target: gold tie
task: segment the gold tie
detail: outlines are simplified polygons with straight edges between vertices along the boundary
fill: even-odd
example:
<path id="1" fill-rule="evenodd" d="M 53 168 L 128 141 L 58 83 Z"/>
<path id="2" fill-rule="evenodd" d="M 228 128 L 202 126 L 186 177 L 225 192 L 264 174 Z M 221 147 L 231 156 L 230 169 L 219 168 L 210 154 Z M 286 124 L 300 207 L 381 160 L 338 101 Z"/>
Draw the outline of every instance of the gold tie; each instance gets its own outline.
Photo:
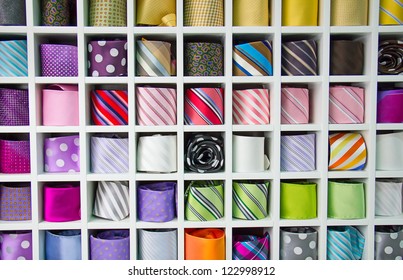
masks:
<path id="1" fill-rule="evenodd" d="M 269 0 L 257 0 L 253 1 L 247 0 L 233 0 L 233 26 L 269 26 Z"/>
<path id="2" fill-rule="evenodd" d="M 403 1 L 401 0 L 380 0 L 380 5 L 379 24 L 382 25 L 402 25 L 403 23 Z"/>
<path id="3" fill-rule="evenodd" d="M 363 26 L 367 25 L 368 13 L 368 0 L 332 0 L 331 5 L 331 26 Z"/>
<path id="4" fill-rule="evenodd" d="M 184 26 L 224 26 L 224 5 L 223 0 L 184 0 Z"/>
<path id="5" fill-rule="evenodd" d="M 318 0 L 303 0 L 305 1 L 297 0 L 282 0 L 282 26 L 318 26 Z"/>
<path id="6" fill-rule="evenodd" d="M 162 26 L 176 26 L 176 0 L 137 0 L 137 25 Z"/>

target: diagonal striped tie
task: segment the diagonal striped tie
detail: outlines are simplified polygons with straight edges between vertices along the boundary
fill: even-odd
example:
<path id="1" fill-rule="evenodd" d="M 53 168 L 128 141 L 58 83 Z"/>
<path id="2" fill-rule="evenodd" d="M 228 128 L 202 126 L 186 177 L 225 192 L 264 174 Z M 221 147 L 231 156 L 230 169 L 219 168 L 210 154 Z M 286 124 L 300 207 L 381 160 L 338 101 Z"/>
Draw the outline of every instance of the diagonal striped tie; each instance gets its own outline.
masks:
<path id="1" fill-rule="evenodd" d="M 282 74 L 289 76 L 304 76 L 317 75 L 317 43 L 313 40 L 303 40 L 301 41 L 286 42 L 282 44 Z"/>
<path id="2" fill-rule="evenodd" d="M 402 214 L 403 210 L 402 206 L 403 202 L 402 198 L 403 192 L 403 183 L 401 182 L 386 181 L 376 180 L 375 197 L 375 215 L 380 216 L 396 216 Z"/>
<path id="3" fill-rule="evenodd" d="M 342 227 L 329 227 L 327 231 L 327 260 L 361 260 L 365 244 L 365 237 L 359 230 L 354 227 L 350 226 L 346 226 Z"/>
<path id="4" fill-rule="evenodd" d="M 150 41 L 143 39 L 137 41 L 137 52 L 136 56 L 137 60 L 137 75 L 140 76 L 171 76 L 173 71 L 171 69 L 172 65 L 171 58 L 171 43 L 167 42 L 157 41 Z"/>
<path id="5" fill-rule="evenodd" d="M 267 217 L 268 213 L 268 202 L 269 182 L 261 183 L 251 183 L 233 182 L 233 188 L 232 195 L 233 193 L 232 208 L 232 216 L 235 218 L 247 220 L 258 220 Z"/>
<path id="6" fill-rule="evenodd" d="M 262 237 L 254 235 L 234 235 L 232 258 L 234 260 L 269 260 L 270 235 L 266 232 Z"/>
<path id="7" fill-rule="evenodd" d="M 101 181 L 98 184 L 95 201 L 94 204 L 93 215 L 106 219 L 115 221 L 119 221 L 125 219 L 129 214 L 130 209 L 129 202 L 129 190 L 128 183 L 124 182 Z"/>
<path id="8" fill-rule="evenodd" d="M 184 115 L 185 125 L 218 125 L 224 123 L 224 95 L 223 97 L 224 91 L 222 88 L 192 88 L 186 90 L 185 95 Z"/>
<path id="9" fill-rule="evenodd" d="M 96 136 L 91 136 L 91 171 L 95 173 L 127 173 L 129 170 L 129 163 L 128 138 L 122 138 L 115 136 L 110 137 Z"/>
<path id="10" fill-rule="evenodd" d="M 403 1 L 401 0 L 380 0 L 379 20 L 379 24 L 382 25 L 402 25 L 403 23 Z"/>
<path id="11" fill-rule="evenodd" d="M 28 71 L 27 48 L 27 40 L 10 40 L 8 41 L 0 41 L 0 77 L 28 76 Z"/>
<path id="12" fill-rule="evenodd" d="M 128 96 L 127 91 L 119 90 L 92 90 L 91 93 L 91 114 L 92 120 L 95 125 L 128 125 Z"/>
<path id="13" fill-rule="evenodd" d="M 285 135 L 281 136 L 281 171 L 301 172 L 308 171 L 314 171 L 316 167 L 316 151 L 315 153 L 316 145 L 316 134 L 312 134 L 298 135 Z"/>
<path id="14" fill-rule="evenodd" d="M 271 43 L 267 40 L 259 41 L 247 43 L 238 44 L 234 46 L 233 53 L 233 76 L 273 76 L 272 61 L 272 48 Z"/>
<path id="15" fill-rule="evenodd" d="M 270 120 L 270 112 L 269 89 L 261 89 L 255 88 L 257 89 L 233 90 L 233 124 L 242 124 L 246 125 L 261 124 L 259 125 L 269 124 Z"/>
<path id="16" fill-rule="evenodd" d="M 309 123 L 309 90 L 306 88 L 295 88 L 285 87 L 281 89 L 281 124 L 305 124 Z"/>
<path id="17" fill-rule="evenodd" d="M 139 229 L 138 234 L 138 248 L 139 260 L 178 260 L 177 251 L 177 229 Z"/>
<path id="18" fill-rule="evenodd" d="M 329 90 L 330 95 L 329 98 L 329 123 L 349 124 L 354 123 L 363 123 L 364 119 L 364 89 L 359 87 L 345 86 L 331 86 Z"/>

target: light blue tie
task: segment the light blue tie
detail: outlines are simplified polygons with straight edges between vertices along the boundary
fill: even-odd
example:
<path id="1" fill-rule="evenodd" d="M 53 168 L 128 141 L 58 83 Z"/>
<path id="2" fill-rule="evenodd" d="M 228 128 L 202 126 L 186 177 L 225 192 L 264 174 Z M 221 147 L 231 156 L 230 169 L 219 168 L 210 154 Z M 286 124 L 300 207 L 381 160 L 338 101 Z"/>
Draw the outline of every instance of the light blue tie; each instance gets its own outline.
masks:
<path id="1" fill-rule="evenodd" d="M 363 251 L 365 244 L 365 239 L 361 232 L 357 229 L 351 226 L 346 226 L 342 227 L 329 227 L 327 231 L 327 260 L 360 260 L 362 257 Z"/>
<path id="2" fill-rule="evenodd" d="M 315 140 L 315 134 L 306 134 L 302 135 L 285 135 L 281 136 L 281 171 L 294 172 L 302 172 L 313 171 L 316 169 Z"/>
<path id="3" fill-rule="evenodd" d="M 0 41 L 0 77 L 9 77 L 24 76 L 28 76 L 28 69 L 27 62 L 28 64 L 27 55 L 27 40 L 11 40 L 9 41 Z"/>
<path id="4" fill-rule="evenodd" d="M 61 231 L 46 231 L 45 238 L 45 256 L 46 260 L 81 260 L 81 232 L 78 230 L 65 230 Z"/>

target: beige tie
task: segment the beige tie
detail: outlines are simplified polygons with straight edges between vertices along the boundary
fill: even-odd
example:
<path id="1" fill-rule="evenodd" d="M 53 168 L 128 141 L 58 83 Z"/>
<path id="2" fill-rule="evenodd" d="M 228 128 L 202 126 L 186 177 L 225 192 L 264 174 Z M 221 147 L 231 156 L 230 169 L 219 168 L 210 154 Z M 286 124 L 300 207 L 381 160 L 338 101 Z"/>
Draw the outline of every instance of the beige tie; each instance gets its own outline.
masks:
<path id="1" fill-rule="evenodd" d="M 137 19 L 137 25 L 162 26 L 176 26 L 176 0 L 137 0 L 137 11 L 136 15 Z"/>
<path id="2" fill-rule="evenodd" d="M 257 0 L 253 1 L 247 0 L 233 0 L 233 26 L 269 26 L 269 0 Z"/>
<path id="3" fill-rule="evenodd" d="M 331 0 L 331 26 L 366 26 L 368 23 L 368 0 Z"/>

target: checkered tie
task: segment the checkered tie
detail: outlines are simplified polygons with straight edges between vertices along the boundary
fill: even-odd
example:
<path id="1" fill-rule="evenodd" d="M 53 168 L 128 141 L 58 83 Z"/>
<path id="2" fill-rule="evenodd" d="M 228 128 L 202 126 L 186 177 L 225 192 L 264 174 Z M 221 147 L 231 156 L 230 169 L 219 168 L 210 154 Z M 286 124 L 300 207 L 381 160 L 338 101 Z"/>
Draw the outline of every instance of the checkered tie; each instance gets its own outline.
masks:
<path id="1" fill-rule="evenodd" d="M 89 8 L 89 26 L 127 26 L 126 14 L 127 12 L 126 0 L 91 0 Z"/>
<path id="2" fill-rule="evenodd" d="M 224 5 L 223 0 L 185 0 L 184 5 L 184 26 L 224 26 Z"/>
<path id="3" fill-rule="evenodd" d="M 233 239 L 233 247 L 232 260 L 268 260 L 269 256 L 270 238 L 267 232 L 263 236 L 247 235 L 235 235 Z"/>

